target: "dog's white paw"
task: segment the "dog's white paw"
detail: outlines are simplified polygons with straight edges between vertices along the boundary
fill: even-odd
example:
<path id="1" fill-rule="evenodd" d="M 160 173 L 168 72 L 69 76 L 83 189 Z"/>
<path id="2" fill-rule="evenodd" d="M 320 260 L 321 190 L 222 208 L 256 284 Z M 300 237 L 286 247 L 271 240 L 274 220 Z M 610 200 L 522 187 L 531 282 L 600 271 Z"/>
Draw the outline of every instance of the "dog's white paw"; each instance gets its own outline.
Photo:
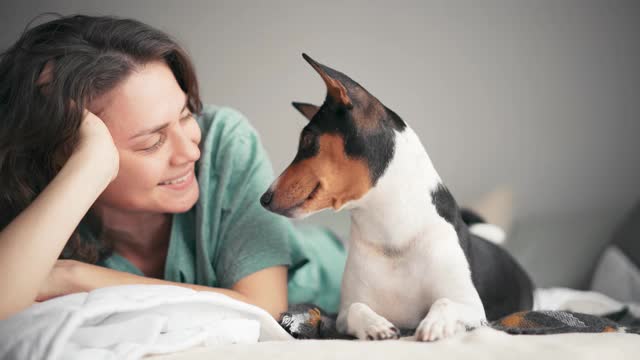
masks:
<path id="1" fill-rule="evenodd" d="M 363 303 L 352 303 L 346 312 L 341 312 L 338 317 L 337 322 L 338 329 L 346 327 L 347 332 L 361 340 L 382 340 L 395 339 L 399 338 L 400 332 L 390 321 L 374 312 L 369 306 Z"/>
<path id="2" fill-rule="evenodd" d="M 482 325 L 483 321 L 481 316 L 473 320 L 463 318 L 464 310 L 457 304 L 446 298 L 443 298 L 436 301 L 431 307 L 428 314 L 420 323 L 416 331 L 416 339 L 419 341 L 434 341 L 450 337 L 456 334 Z"/>
<path id="3" fill-rule="evenodd" d="M 381 340 L 398 339 L 400 334 L 399 330 L 390 322 L 383 318 L 379 318 L 376 322 L 371 324 L 365 328 L 363 332 L 358 337 L 359 339 L 364 340 Z"/>

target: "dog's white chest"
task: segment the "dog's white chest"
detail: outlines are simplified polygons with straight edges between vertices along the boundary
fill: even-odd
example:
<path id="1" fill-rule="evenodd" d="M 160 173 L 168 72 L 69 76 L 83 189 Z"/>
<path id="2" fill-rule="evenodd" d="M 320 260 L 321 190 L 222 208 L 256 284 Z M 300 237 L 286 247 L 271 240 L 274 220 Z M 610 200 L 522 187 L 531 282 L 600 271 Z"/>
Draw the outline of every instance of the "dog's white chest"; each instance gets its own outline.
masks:
<path id="1" fill-rule="evenodd" d="M 397 326 L 405 328 L 415 328 L 428 311 L 430 307 L 440 296 L 438 290 L 451 279 L 468 275 L 469 271 L 464 255 L 457 242 L 453 228 L 449 230 L 445 227 L 423 236 L 437 237 L 446 241 L 427 241 L 423 238 L 408 243 L 403 247 L 388 249 L 354 238 L 350 249 L 344 276 L 343 302 L 364 302 L 382 316 L 388 319 Z"/>

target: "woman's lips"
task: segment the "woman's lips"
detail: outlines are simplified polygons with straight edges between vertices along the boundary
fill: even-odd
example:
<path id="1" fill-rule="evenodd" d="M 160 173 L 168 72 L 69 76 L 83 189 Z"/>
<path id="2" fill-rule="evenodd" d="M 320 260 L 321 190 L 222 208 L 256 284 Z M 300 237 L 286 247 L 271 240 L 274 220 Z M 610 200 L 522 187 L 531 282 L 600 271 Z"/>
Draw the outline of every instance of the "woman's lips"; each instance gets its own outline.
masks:
<path id="1" fill-rule="evenodd" d="M 182 177 L 160 183 L 159 185 L 169 189 L 180 190 L 187 188 L 192 183 L 195 178 L 193 168 L 187 174 Z"/>

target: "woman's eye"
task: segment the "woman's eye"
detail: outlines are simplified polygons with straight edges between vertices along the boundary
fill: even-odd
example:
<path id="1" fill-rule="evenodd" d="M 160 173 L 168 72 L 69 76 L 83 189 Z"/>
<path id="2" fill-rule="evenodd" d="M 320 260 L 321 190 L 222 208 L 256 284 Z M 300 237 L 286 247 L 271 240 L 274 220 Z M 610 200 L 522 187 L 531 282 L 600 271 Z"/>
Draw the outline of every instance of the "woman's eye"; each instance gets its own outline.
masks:
<path id="1" fill-rule="evenodd" d="M 151 152 L 156 150 L 162 146 L 165 140 L 165 136 L 164 135 L 160 135 L 160 137 L 157 142 L 150 147 L 143 149 L 143 151 L 147 152 Z"/>
<path id="2" fill-rule="evenodd" d="M 159 134 L 160 136 L 157 142 L 152 145 L 152 146 L 145 148 L 144 148 L 140 151 L 147 152 L 152 152 L 160 148 L 164 143 L 167 137 L 163 134 Z M 179 120 L 191 120 L 191 119 L 195 120 L 195 117 L 194 117 L 192 112 L 188 112 Z"/>

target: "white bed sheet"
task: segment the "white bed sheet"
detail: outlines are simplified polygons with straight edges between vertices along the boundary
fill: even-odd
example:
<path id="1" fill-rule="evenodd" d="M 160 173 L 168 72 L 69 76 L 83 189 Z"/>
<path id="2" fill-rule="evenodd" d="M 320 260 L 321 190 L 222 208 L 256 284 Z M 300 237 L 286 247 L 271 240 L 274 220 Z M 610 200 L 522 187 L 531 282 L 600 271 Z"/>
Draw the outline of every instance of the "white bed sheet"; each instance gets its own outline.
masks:
<path id="1" fill-rule="evenodd" d="M 189 360 L 222 359 L 257 360 L 267 359 L 290 360 L 340 359 L 393 360 L 410 358 L 423 359 L 458 359 L 481 360 L 488 359 L 531 360 L 561 359 L 566 360 L 601 359 L 640 359 L 640 335 L 615 333 L 589 334 L 529 335 L 511 335 L 488 328 L 482 328 L 446 340 L 429 343 L 414 342 L 412 338 L 374 342 L 339 340 L 302 340 L 282 342 L 263 342 L 246 345 L 241 344 L 194 348 L 187 351 L 160 356 L 152 356 L 144 359 L 151 360 Z"/>

